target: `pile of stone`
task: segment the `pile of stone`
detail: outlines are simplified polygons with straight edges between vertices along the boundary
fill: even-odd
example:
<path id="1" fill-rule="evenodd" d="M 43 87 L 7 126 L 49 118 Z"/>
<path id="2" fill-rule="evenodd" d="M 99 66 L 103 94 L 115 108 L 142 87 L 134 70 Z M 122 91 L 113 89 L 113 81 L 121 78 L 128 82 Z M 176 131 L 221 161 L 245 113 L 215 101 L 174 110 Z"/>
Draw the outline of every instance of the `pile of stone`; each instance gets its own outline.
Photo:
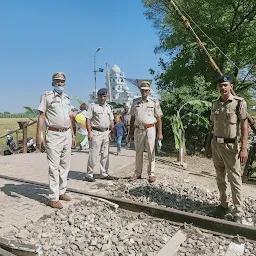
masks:
<path id="1" fill-rule="evenodd" d="M 45 255 L 54 256 L 58 255 L 67 256 L 79 256 L 83 255 L 90 256 L 154 256 L 170 239 L 179 229 L 187 235 L 187 239 L 182 245 L 177 255 L 187 256 L 192 255 L 209 255 L 213 256 L 220 255 L 226 250 L 230 240 L 223 237 L 218 237 L 202 232 L 200 229 L 185 225 L 182 227 L 176 226 L 165 220 L 154 218 L 143 213 L 136 213 L 120 209 L 116 211 L 108 205 L 100 201 L 92 199 L 88 199 L 72 206 L 67 209 L 57 210 L 53 216 L 46 216 L 35 223 L 31 223 L 16 233 L 12 234 L 12 238 L 14 237 L 23 243 L 27 242 L 41 246 Z M 248 255 L 256 255 L 256 243 L 247 245 Z"/>
<path id="2" fill-rule="evenodd" d="M 23 242 L 29 242 L 33 244 L 41 245 L 45 255 L 53 256 L 56 255 L 69 255 L 75 256 L 84 255 L 88 256 L 113 255 L 131 255 L 135 256 L 154 255 L 170 238 L 177 230 L 176 227 L 163 220 L 155 220 L 143 214 L 136 214 L 126 211 L 120 209 L 116 212 L 111 208 L 103 203 L 93 200 L 88 200 L 66 209 L 57 211 L 54 216 L 47 216 L 36 223 L 31 223 L 14 235 L 16 239 L 20 239 Z"/>
<path id="3" fill-rule="evenodd" d="M 177 183 L 167 180 L 158 180 L 152 184 L 149 184 L 146 179 L 138 180 L 131 182 L 119 179 L 114 186 L 107 187 L 109 194 L 115 196 L 126 198 L 134 201 L 152 204 L 155 204 L 188 212 L 191 212 L 207 216 L 214 216 L 215 209 L 219 202 L 218 198 L 219 194 L 217 190 L 211 190 L 202 186 L 194 186 L 187 182 Z M 244 199 L 245 211 L 248 223 L 256 223 L 256 199 L 250 197 Z M 230 195 L 230 202 L 232 201 Z"/>

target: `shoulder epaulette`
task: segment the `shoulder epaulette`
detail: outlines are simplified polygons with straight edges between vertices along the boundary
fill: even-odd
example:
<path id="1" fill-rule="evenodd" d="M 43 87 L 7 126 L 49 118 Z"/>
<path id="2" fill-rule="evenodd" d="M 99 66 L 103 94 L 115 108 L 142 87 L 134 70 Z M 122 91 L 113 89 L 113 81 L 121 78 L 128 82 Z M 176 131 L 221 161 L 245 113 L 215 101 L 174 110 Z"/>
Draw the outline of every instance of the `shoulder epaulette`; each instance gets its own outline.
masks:
<path id="1" fill-rule="evenodd" d="M 43 93 L 46 97 L 47 96 L 55 93 L 52 91 L 47 91 Z"/>
<path id="2" fill-rule="evenodd" d="M 63 95 L 69 99 L 71 98 L 66 94 Z"/>
<path id="3" fill-rule="evenodd" d="M 237 96 L 233 96 L 234 98 L 235 99 L 239 101 L 245 100 L 244 99 L 244 98 Z"/>

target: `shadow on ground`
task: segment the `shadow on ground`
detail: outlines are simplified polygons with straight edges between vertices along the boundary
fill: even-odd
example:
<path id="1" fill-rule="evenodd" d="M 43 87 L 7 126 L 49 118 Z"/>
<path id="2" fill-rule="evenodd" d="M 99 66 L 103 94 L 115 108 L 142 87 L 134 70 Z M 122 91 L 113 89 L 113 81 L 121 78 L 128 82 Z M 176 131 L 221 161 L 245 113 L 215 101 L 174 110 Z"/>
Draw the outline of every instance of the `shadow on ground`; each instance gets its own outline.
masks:
<path id="1" fill-rule="evenodd" d="M 79 180 L 84 181 L 86 183 L 87 181 L 85 179 L 86 172 L 84 172 L 74 171 L 70 170 L 68 175 L 68 179 Z M 95 179 L 100 181 L 104 182 L 106 181 L 107 183 L 107 180 L 102 179 L 100 178 L 100 174 L 95 174 L 93 175 Z M 111 175 L 111 177 L 112 177 L 117 180 L 118 178 L 119 177 L 115 177 Z"/>
<path id="2" fill-rule="evenodd" d="M 21 196 L 23 196 L 32 199 L 41 203 L 47 203 L 48 199 L 48 189 L 40 187 L 35 185 L 29 184 L 5 184 L 4 186 L 0 188 L 0 191 L 4 192 L 6 195 L 11 197 L 18 198 Z"/>

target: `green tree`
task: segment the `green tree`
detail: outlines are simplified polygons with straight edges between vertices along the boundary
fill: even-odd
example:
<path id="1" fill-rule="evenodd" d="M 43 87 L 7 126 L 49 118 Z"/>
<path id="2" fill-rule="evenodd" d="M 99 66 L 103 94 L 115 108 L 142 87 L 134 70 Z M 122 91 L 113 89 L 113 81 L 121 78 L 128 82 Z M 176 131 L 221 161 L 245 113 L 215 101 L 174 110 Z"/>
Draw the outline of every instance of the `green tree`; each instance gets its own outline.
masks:
<path id="1" fill-rule="evenodd" d="M 182 117 L 182 127 L 186 132 L 185 134 L 188 150 L 192 144 L 192 140 L 193 136 L 197 136 L 199 145 L 203 144 L 204 138 L 208 131 L 208 125 L 206 120 L 209 119 L 210 111 L 209 105 L 200 102 L 197 104 L 198 99 L 201 101 L 207 101 L 207 102 L 217 95 L 212 90 L 210 94 L 205 88 L 211 86 L 211 83 L 205 81 L 204 77 L 194 77 L 193 84 L 194 82 L 194 88 L 186 84 L 178 88 L 175 88 L 171 91 L 166 91 L 161 93 L 161 103 L 163 114 L 164 138 L 173 138 L 175 141 L 175 148 L 177 149 L 179 145 L 179 141 L 177 139 L 177 132 L 174 131 L 179 125 L 177 121 L 177 112 L 179 112 L 179 116 Z M 189 102 L 193 104 L 185 104 Z M 182 108 L 182 112 L 178 110 Z"/>
<path id="2" fill-rule="evenodd" d="M 256 1 L 240 0 L 192 0 L 188 1 L 184 0 L 177 0 L 175 2 L 185 16 L 196 23 L 191 22 L 192 26 L 216 61 L 223 73 L 229 74 L 236 78 L 237 82 L 236 90 L 241 91 L 250 87 L 255 86 L 254 82 L 256 73 L 256 32 L 255 28 L 256 22 Z M 146 9 L 145 15 L 148 19 L 152 20 L 160 39 L 160 43 L 155 49 L 156 53 L 166 52 L 167 61 L 160 59 L 159 64 L 164 72 L 157 74 L 156 78 L 159 88 L 164 90 L 179 87 L 189 83 L 193 87 L 193 80 L 194 76 L 203 76 L 206 81 L 213 81 L 217 75 L 210 65 L 208 59 L 198 48 L 194 40 L 185 29 L 180 19 L 167 0 L 142 0 Z M 212 88 L 205 88 L 211 91 Z M 216 45 L 222 50 L 220 51 L 216 46 Z"/>
<path id="3" fill-rule="evenodd" d="M 154 76 L 162 98 L 161 105 L 164 113 L 163 122 L 165 137 L 170 138 L 172 129 L 173 117 L 178 109 L 185 103 L 189 101 L 199 99 L 205 101 L 213 101 L 217 96 L 214 81 L 218 75 L 215 70 L 211 67 L 209 60 L 196 44 L 195 40 L 185 28 L 175 10 L 169 5 L 169 1 L 165 0 L 142 0 L 145 8 L 145 16 L 152 22 L 159 36 L 159 45 L 155 47 L 155 54 L 161 53 L 166 56 L 159 59 L 159 65 L 162 71 L 158 73 L 151 69 L 149 71 Z M 232 75 L 235 79 L 235 90 L 242 96 L 246 98 L 249 104 L 254 102 L 250 99 L 250 88 L 256 89 L 255 83 L 256 69 L 256 31 L 254 28 L 256 24 L 256 1 L 238 0 L 192 0 L 188 1 L 184 0 L 173 0 L 182 12 L 190 21 L 191 25 L 224 74 Z M 185 115 L 182 121 L 186 130 L 186 138 L 187 142 L 194 135 L 201 136 L 207 132 L 205 126 L 197 122 L 192 116 L 197 113 L 201 116 L 209 119 L 210 113 L 209 108 L 186 105 L 183 110 Z"/>

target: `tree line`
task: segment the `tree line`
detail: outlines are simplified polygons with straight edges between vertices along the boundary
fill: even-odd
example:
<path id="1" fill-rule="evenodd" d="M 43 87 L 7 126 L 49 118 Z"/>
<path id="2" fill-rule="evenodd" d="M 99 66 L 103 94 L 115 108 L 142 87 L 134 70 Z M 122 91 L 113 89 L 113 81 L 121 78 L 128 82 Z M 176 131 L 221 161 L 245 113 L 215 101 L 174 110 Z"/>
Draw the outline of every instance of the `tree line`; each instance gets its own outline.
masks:
<path id="1" fill-rule="evenodd" d="M 38 114 L 38 110 L 34 109 L 30 109 L 23 113 L 12 113 L 5 111 L 7 112 L 0 113 L 0 118 L 33 118 L 37 117 Z"/>

